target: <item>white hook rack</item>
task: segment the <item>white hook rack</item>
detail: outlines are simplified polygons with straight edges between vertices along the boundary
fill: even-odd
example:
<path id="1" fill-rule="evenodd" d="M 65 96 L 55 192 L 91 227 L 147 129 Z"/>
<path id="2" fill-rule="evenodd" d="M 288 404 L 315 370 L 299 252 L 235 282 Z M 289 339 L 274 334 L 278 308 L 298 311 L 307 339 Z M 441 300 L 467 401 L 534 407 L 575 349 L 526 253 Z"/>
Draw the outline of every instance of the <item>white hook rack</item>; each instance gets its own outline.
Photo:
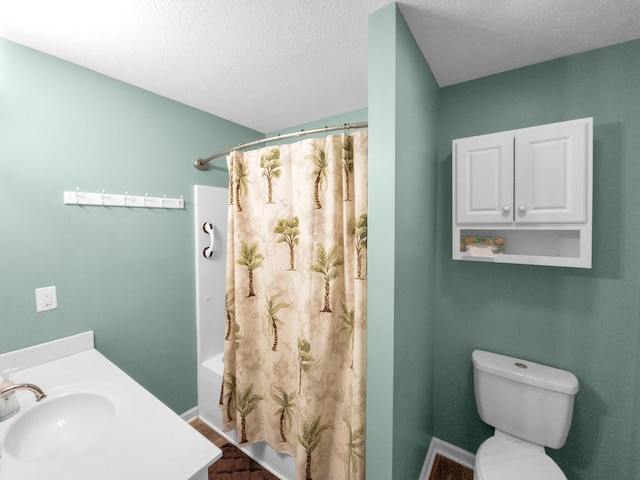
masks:
<path id="1" fill-rule="evenodd" d="M 64 205 L 71 205 L 106 206 L 144 208 L 179 209 L 184 209 L 184 201 L 182 197 L 178 198 L 167 198 L 165 194 L 163 197 L 150 197 L 146 194 L 143 196 L 137 196 L 129 195 L 128 191 L 124 195 L 112 194 L 106 193 L 103 189 L 101 193 L 80 192 L 78 188 L 76 191 L 64 191 Z"/>

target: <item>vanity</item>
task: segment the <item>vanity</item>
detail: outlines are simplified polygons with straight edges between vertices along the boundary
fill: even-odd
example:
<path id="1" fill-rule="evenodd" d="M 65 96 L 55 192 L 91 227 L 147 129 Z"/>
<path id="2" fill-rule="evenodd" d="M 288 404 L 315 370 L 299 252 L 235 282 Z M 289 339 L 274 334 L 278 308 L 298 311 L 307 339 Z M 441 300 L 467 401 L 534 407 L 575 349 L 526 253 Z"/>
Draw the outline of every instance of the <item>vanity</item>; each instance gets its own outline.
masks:
<path id="1" fill-rule="evenodd" d="M 12 382 L 34 384 L 44 391 L 47 397 L 38 402 L 32 391 L 21 390 L 14 393 L 21 407 L 18 413 L 0 423 L 0 477 L 15 480 L 86 480 L 136 480 L 143 479 L 166 480 L 206 480 L 208 467 L 222 456 L 222 452 L 172 411 L 94 348 L 93 331 L 0 355 L 0 369 L 12 371 Z"/>

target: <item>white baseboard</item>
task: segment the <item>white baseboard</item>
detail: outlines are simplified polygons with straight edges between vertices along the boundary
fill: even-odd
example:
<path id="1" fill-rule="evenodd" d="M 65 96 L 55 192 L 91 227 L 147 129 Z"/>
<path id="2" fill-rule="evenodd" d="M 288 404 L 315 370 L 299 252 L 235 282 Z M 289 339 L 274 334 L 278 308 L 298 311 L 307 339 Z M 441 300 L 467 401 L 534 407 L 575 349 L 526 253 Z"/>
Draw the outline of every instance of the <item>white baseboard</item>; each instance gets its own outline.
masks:
<path id="1" fill-rule="evenodd" d="M 432 438 L 419 479 L 420 480 L 428 480 L 437 454 L 448 458 L 470 469 L 474 469 L 475 459 L 475 455 L 464 450 L 452 444 L 446 442 L 435 437 Z"/>
<path id="2" fill-rule="evenodd" d="M 184 421 L 189 422 L 199 416 L 199 411 L 197 406 L 194 407 L 181 414 L 180 416 Z"/>

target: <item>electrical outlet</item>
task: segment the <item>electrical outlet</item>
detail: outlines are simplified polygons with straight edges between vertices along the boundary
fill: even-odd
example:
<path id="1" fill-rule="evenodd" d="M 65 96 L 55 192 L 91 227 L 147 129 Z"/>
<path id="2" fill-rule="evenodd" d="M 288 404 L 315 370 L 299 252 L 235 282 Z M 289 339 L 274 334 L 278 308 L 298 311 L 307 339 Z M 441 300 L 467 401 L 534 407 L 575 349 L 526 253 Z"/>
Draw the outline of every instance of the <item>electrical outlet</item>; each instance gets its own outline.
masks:
<path id="1" fill-rule="evenodd" d="M 57 301 L 57 295 L 55 286 L 46 287 L 38 288 L 35 290 L 36 302 L 36 308 L 37 312 L 41 312 L 50 310 L 58 308 Z"/>

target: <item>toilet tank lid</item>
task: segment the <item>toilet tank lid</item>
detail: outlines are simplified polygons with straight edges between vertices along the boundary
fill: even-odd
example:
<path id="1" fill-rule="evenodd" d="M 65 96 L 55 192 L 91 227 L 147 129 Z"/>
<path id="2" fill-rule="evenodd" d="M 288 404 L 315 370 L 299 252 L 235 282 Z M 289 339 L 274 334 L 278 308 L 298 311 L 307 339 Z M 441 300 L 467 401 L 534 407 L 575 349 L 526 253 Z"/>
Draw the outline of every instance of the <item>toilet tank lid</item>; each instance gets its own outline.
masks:
<path id="1" fill-rule="evenodd" d="M 503 355 L 475 349 L 472 354 L 472 360 L 474 368 L 491 374 L 545 389 L 567 394 L 577 394 L 579 383 L 575 375 L 567 371 L 544 365 Z"/>

